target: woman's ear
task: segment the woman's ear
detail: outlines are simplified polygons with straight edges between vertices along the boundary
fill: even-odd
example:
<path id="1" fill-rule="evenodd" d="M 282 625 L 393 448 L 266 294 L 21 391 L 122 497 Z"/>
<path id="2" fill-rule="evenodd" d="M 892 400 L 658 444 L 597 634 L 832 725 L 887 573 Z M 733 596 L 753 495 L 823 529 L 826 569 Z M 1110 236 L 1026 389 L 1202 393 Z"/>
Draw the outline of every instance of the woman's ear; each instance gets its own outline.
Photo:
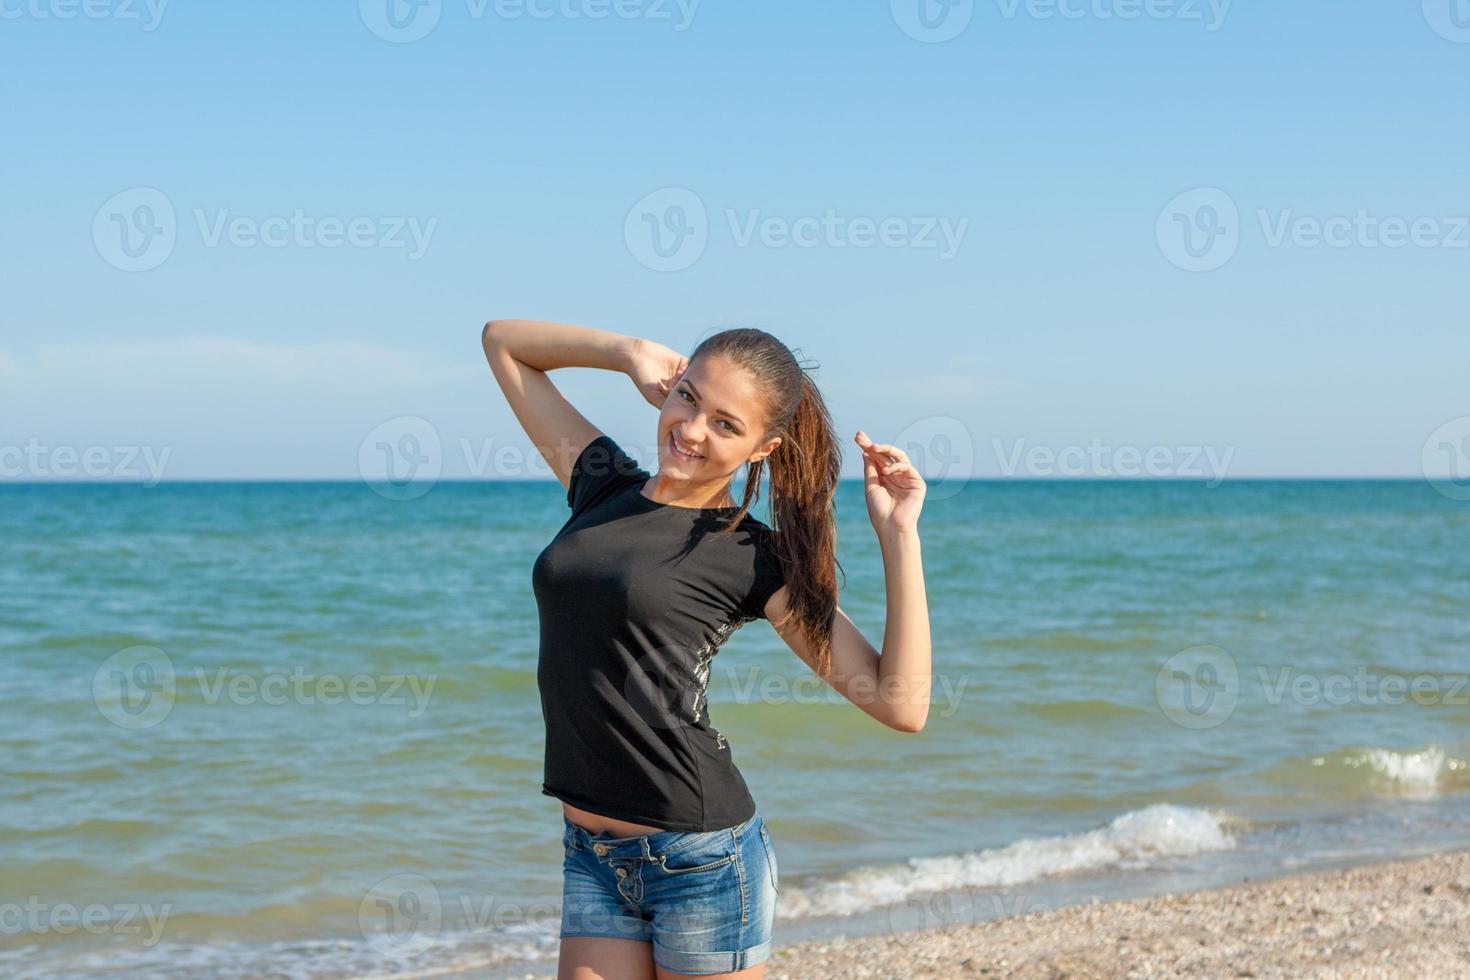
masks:
<path id="1" fill-rule="evenodd" d="M 748 462 L 753 463 L 763 460 L 773 452 L 782 443 L 782 437 L 777 436 L 772 439 L 749 458 Z"/>

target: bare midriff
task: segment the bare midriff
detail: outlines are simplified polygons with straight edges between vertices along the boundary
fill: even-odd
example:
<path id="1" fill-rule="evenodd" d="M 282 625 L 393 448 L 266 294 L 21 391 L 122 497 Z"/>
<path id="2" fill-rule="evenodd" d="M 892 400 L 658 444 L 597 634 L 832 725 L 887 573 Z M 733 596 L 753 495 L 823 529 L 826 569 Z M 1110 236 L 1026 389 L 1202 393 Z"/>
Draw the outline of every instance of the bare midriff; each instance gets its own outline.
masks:
<path id="1" fill-rule="evenodd" d="M 581 809 L 563 801 L 563 807 L 566 817 L 574 823 L 593 833 L 606 832 L 615 837 L 631 837 L 663 832 L 665 828 L 656 827 L 618 820 Z"/>

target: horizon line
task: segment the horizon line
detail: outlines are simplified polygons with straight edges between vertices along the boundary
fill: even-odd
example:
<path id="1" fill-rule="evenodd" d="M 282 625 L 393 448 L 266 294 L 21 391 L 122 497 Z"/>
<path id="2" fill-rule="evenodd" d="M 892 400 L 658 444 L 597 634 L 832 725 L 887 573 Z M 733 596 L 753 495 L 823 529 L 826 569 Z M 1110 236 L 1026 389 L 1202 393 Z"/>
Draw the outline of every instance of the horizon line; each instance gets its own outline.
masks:
<path id="1" fill-rule="evenodd" d="M 1048 476 L 979 476 L 965 478 L 964 483 L 1170 483 L 1222 485 L 1228 483 L 1259 482 L 1429 482 L 1453 478 L 1447 477 L 1430 478 L 1423 475 L 1335 475 L 1265 475 L 1228 477 Z M 24 479 L 0 478 L 0 486 L 110 485 L 151 487 L 165 485 L 242 483 L 277 484 L 300 483 L 381 485 L 390 481 L 348 477 L 192 477 L 167 479 L 151 482 L 145 479 Z M 532 478 L 441 477 L 428 483 L 562 485 L 558 479 Z M 838 483 L 864 483 L 864 476 L 839 477 Z"/>

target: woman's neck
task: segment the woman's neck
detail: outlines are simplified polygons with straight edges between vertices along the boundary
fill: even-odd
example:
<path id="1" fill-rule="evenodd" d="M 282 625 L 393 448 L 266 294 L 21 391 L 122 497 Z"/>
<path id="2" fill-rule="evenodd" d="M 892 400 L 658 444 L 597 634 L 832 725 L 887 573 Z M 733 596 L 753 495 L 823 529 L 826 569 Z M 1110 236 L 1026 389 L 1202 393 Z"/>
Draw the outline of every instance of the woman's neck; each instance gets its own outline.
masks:
<path id="1" fill-rule="evenodd" d="M 729 492 L 729 482 L 717 488 L 706 485 L 681 485 L 671 481 L 666 481 L 656 474 L 647 481 L 640 490 L 641 495 L 657 503 L 691 509 L 712 509 L 738 506 Z"/>

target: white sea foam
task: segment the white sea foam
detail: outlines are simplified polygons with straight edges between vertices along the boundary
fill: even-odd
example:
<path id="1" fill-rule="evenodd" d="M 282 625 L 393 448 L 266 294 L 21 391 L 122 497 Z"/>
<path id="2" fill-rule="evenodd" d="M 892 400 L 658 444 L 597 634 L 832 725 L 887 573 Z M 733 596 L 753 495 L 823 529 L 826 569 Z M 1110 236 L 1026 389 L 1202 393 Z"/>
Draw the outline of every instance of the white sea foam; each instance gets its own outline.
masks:
<path id="1" fill-rule="evenodd" d="M 823 915 L 849 915 L 904 901 L 911 895 L 954 889 L 1011 886 L 1044 877 L 1114 868 L 1125 869 L 1146 867 L 1155 860 L 1230 849 L 1236 845 L 1229 816 L 1197 808 L 1156 803 L 1143 809 L 1124 813 L 1103 827 L 1067 835 L 1022 839 L 1001 847 L 952 855 L 910 859 L 906 866 L 876 866 L 853 871 L 832 879 L 801 886 L 783 886 L 778 914 L 783 918 Z"/>
<path id="2" fill-rule="evenodd" d="M 166 943 L 147 949 L 129 947 L 87 952 L 24 950 L 10 963 L 0 955 L 0 975 L 18 980 L 40 980 L 53 977 L 107 977 L 111 980 L 178 980 L 206 976 L 220 980 L 240 980 L 267 975 L 288 980 L 337 980 L 369 978 L 416 980 L 492 969 L 514 962 L 544 961 L 557 956 L 557 923 L 528 923 L 494 930 L 447 931 L 412 954 L 392 955 L 360 939 L 250 943 Z"/>
<path id="3" fill-rule="evenodd" d="M 1337 761 L 1344 766 L 1361 770 L 1368 775 L 1367 788 L 1376 795 L 1420 799 L 1434 798 L 1457 787 L 1463 788 L 1470 771 L 1470 761 L 1452 756 L 1439 746 L 1432 745 L 1420 751 L 1403 751 L 1381 748 L 1372 748 L 1344 753 Z M 1326 756 L 1313 759 L 1313 765 L 1326 765 L 1329 760 Z"/>

